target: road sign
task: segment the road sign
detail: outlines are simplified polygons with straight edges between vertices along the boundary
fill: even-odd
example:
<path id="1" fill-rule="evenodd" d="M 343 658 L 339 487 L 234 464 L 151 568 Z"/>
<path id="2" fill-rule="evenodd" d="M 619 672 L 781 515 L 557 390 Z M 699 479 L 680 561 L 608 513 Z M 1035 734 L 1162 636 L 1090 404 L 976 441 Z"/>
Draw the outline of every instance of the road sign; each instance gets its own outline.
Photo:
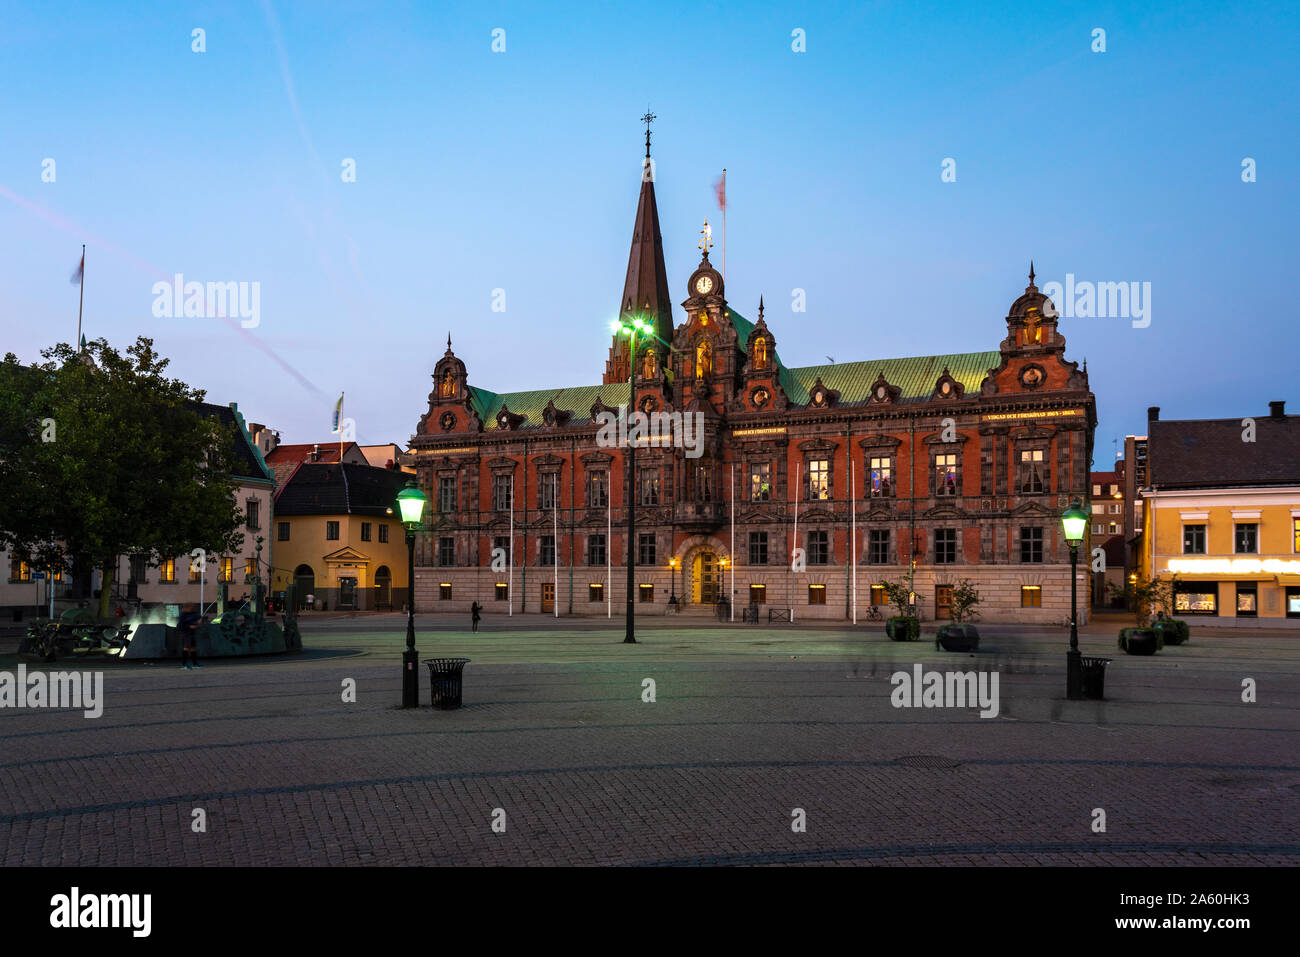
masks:
<path id="1" fill-rule="evenodd" d="M 45 579 L 45 573 L 41 572 L 33 572 L 31 576 L 32 580 L 36 581 Z"/>

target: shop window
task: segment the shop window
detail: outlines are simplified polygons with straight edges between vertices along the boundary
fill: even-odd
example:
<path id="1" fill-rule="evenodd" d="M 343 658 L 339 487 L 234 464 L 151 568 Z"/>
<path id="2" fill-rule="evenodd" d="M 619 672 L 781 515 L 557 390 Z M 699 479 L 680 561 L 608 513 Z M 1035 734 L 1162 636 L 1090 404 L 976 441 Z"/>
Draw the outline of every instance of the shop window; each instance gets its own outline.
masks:
<path id="1" fill-rule="evenodd" d="M 1180 586 L 1175 595 L 1174 607 L 1175 613 L 1190 615 L 1218 615 L 1218 585 L 1212 581 L 1207 583 L 1196 583 Z"/>
<path id="2" fill-rule="evenodd" d="M 1258 599 L 1257 584 L 1253 582 L 1243 582 L 1237 584 L 1236 593 L 1236 617 L 1257 617 L 1258 609 Z"/>

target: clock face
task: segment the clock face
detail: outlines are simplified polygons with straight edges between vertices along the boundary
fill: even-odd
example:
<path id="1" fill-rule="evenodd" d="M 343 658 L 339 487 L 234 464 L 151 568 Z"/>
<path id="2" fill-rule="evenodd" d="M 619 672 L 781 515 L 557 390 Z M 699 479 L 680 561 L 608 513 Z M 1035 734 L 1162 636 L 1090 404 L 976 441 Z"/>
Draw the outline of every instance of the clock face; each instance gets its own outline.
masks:
<path id="1" fill-rule="evenodd" d="M 702 295 L 707 293 L 713 288 L 713 281 L 711 277 L 706 275 L 701 277 L 697 280 L 695 285 L 697 293 Z"/>

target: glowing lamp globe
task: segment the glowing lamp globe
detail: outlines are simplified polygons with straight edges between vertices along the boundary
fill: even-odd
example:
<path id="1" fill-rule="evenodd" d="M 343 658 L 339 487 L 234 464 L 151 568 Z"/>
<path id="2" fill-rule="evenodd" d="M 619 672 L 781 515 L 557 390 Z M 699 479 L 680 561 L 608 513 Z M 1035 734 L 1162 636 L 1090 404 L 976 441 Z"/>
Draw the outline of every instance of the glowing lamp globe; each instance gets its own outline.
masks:
<path id="1" fill-rule="evenodd" d="M 426 497 L 413 481 L 408 483 L 397 496 L 397 501 L 401 514 L 401 519 L 404 524 L 409 525 L 419 524 L 426 501 Z"/>
<path id="2" fill-rule="evenodd" d="M 1084 510 L 1077 499 L 1061 514 L 1061 519 L 1064 536 L 1068 544 L 1075 546 L 1082 542 L 1089 517 L 1088 513 Z"/>

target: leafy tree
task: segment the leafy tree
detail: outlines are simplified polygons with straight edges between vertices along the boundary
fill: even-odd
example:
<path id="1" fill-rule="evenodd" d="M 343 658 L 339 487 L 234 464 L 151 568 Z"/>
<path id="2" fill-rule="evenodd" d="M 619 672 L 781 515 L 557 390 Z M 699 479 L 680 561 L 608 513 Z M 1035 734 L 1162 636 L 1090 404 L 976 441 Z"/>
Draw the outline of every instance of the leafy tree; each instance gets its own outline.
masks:
<path id="1" fill-rule="evenodd" d="M 979 617 L 975 607 L 980 603 L 981 598 L 973 583 L 968 579 L 963 578 L 953 587 L 950 608 L 950 616 L 953 623 L 960 623 L 967 621 L 974 621 Z"/>
<path id="2" fill-rule="evenodd" d="M 141 336 L 122 355 L 102 339 L 88 343 L 84 354 L 65 343 L 42 351 L 43 362 L 26 368 L 10 353 L 0 365 L 0 484 L 0 544 L 38 564 L 60 569 L 98 567 L 104 572 L 98 614 L 107 616 L 118 560 L 121 555 L 144 554 L 152 565 L 201 547 L 215 559 L 241 547 L 240 516 L 234 497 L 238 484 L 232 477 L 236 434 L 214 417 L 204 418 L 194 407 L 206 394 L 164 374 L 169 361 L 154 352 L 152 340 Z"/>
<path id="3" fill-rule="evenodd" d="M 915 570 L 910 568 L 898 581 L 885 580 L 881 582 L 888 600 L 898 608 L 899 617 L 914 617 L 914 606 L 909 600 L 915 590 L 914 586 Z"/>
<path id="4" fill-rule="evenodd" d="M 1153 617 L 1171 615 L 1179 579 L 1177 575 L 1165 579 L 1159 578 L 1152 579 L 1134 574 L 1128 583 L 1121 587 L 1109 582 L 1106 586 L 1107 594 L 1115 596 L 1122 596 L 1133 613 L 1138 627 L 1144 628 L 1149 625 Z"/>

